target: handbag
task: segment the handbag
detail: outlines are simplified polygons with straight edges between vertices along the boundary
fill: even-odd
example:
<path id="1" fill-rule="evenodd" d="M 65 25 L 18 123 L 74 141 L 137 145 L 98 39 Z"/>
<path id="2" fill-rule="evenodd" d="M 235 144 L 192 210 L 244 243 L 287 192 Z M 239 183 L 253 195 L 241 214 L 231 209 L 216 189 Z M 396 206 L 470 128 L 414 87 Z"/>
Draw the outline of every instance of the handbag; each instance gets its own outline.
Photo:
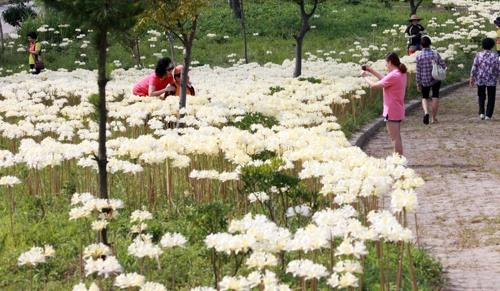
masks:
<path id="1" fill-rule="evenodd" d="M 441 66 L 437 63 L 438 54 L 434 51 L 435 57 L 432 61 L 432 78 L 436 80 L 441 81 L 445 79 L 446 77 L 446 71 L 447 69 Z"/>
<path id="2" fill-rule="evenodd" d="M 38 71 L 40 71 L 44 69 L 45 67 L 43 61 L 41 61 L 38 55 L 35 55 L 35 69 Z"/>

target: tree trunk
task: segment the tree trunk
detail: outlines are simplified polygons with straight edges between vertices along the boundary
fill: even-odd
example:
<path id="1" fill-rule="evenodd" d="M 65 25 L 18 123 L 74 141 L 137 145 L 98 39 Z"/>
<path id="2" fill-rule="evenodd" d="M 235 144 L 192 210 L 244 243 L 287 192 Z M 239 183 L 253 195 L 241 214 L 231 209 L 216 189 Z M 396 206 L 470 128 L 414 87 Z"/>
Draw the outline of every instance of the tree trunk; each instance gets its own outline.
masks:
<path id="1" fill-rule="evenodd" d="M 296 37 L 295 58 L 295 67 L 293 75 L 294 79 L 295 78 L 301 75 L 302 63 L 302 53 L 303 41 L 303 37 L 299 38 L 300 37 Z"/>
<path id="2" fill-rule="evenodd" d="M 99 100 L 98 110 L 99 114 L 99 127 L 98 150 L 98 154 L 97 158 L 99 177 L 99 197 L 102 199 L 108 199 L 107 168 L 106 136 L 107 113 L 106 104 L 106 94 L 105 90 L 107 82 L 106 69 L 106 63 L 107 55 L 106 51 L 107 47 L 107 28 L 102 28 L 98 33 L 97 39 L 98 59 L 98 78 Z M 104 229 L 99 233 L 99 240 L 103 243 L 108 245 L 106 229 Z M 109 208 L 107 211 L 111 211 Z M 106 213 L 106 210 L 102 211 Z"/>
<path id="3" fill-rule="evenodd" d="M 409 0 L 410 4 L 410 16 L 417 13 L 417 11 L 423 0 L 418 0 L 415 4 L 415 0 Z"/>
<path id="4" fill-rule="evenodd" d="M 240 22 L 242 30 L 243 37 L 244 43 L 244 56 L 245 62 L 247 65 L 249 61 L 248 58 L 248 49 L 247 38 L 246 23 L 244 9 L 244 0 L 240 0 L 241 14 Z"/>
<path id="5" fill-rule="evenodd" d="M 301 26 L 300 30 L 294 37 L 296 41 L 295 56 L 296 62 L 293 77 L 297 77 L 301 75 L 302 63 L 302 55 L 303 41 L 306 34 L 310 29 L 310 26 L 308 22 L 311 16 L 314 14 L 318 4 L 318 0 L 314 0 L 312 11 L 308 13 L 305 10 L 305 0 L 301 0 L 298 4 L 300 8 L 301 16 Z"/>
<path id="6" fill-rule="evenodd" d="M 169 44 L 170 48 L 171 55 L 171 59 L 174 64 L 176 63 L 175 59 L 174 42 L 174 37 L 172 33 L 170 32 L 168 32 L 167 35 L 167 40 Z"/>
<path id="7" fill-rule="evenodd" d="M 0 54 L 2 54 L 3 55 L 5 47 L 4 42 L 4 37 L 2 23 L 2 19 L 1 21 L 2 16 L 0 14 L 0 43 L 1 41 L 0 48 Z"/>
<path id="8" fill-rule="evenodd" d="M 188 74 L 191 61 L 192 46 L 196 32 L 197 26 L 197 17 L 195 17 L 192 23 L 190 35 L 183 34 L 183 38 L 184 46 L 185 50 L 184 57 L 183 71 L 181 77 L 181 85 L 179 107 L 179 118 L 178 122 L 177 127 L 184 127 L 184 121 L 181 121 L 185 115 L 183 111 L 186 106 L 187 84 Z"/>
<path id="9" fill-rule="evenodd" d="M 141 54 L 140 53 L 139 41 L 138 37 L 137 37 L 132 40 L 133 41 L 132 48 L 135 65 L 139 68 L 142 68 Z"/>

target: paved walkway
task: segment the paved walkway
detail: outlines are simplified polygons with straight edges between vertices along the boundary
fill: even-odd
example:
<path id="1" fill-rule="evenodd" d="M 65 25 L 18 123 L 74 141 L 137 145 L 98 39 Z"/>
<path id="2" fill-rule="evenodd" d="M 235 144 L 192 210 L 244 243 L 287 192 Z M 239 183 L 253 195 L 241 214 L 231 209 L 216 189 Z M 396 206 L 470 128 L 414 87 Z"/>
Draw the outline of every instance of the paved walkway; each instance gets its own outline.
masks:
<path id="1" fill-rule="evenodd" d="M 419 205 L 418 214 L 420 244 L 441 260 L 448 281 L 445 290 L 500 290 L 500 101 L 500 90 L 497 89 L 497 112 L 492 121 L 482 121 L 478 119 L 477 108 L 476 90 L 462 87 L 442 100 L 439 124 L 423 125 L 421 109 L 410 113 L 407 119 L 402 125 L 402 135 L 405 155 L 408 159 L 410 167 L 414 169 L 426 180 L 426 184 L 418 192 Z M 392 150 L 389 139 L 384 128 L 372 138 L 365 148 L 366 152 L 377 157 L 386 157 Z"/>

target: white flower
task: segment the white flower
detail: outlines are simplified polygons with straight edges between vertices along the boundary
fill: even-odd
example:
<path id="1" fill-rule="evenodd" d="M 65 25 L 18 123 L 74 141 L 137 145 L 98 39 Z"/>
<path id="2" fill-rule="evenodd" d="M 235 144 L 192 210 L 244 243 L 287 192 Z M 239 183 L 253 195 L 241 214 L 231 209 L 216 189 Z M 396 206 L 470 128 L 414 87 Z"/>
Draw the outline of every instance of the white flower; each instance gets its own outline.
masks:
<path id="1" fill-rule="evenodd" d="M 329 285 L 333 288 L 337 288 L 341 289 L 351 287 L 358 287 L 358 278 L 351 273 L 347 273 L 340 275 L 340 278 L 338 273 L 333 273 L 328 280 L 327 283 Z"/>
<path id="2" fill-rule="evenodd" d="M 343 260 L 345 261 L 341 261 L 337 262 L 333 269 L 336 273 L 343 273 L 347 272 L 352 273 L 362 273 L 363 271 L 361 264 L 357 261 L 347 260 Z"/>
<path id="3" fill-rule="evenodd" d="M 18 259 L 18 265 L 21 266 L 25 265 L 34 267 L 35 266 L 41 263 L 45 263 L 46 262 L 46 258 L 44 249 L 40 247 L 33 247 L 28 251 L 24 253 L 21 254 Z"/>
<path id="4" fill-rule="evenodd" d="M 246 260 L 245 264 L 250 268 L 256 268 L 260 270 L 266 268 L 266 267 L 275 266 L 277 265 L 277 258 L 273 255 L 268 253 L 260 252 L 255 252 Z"/>
<path id="5" fill-rule="evenodd" d="M 73 291 L 100 291 L 99 287 L 93 282 L 87 290 L 85 283 L 80 283 L 74 286 L 72 290 Z"/>
<path id="6" fill-rule="evenodd" d="M 153 282 L 145 282 L 141 287 L 139 291 L 167 291 L 166 287 L 163 285 L 159 283 Z"/>
<path id="7" fill-rule="evenodd" d="M 219 286 L 222 291 L 226 290 L 245 291 L 250 291 L 251 287 L 251 285 L 249 281 L 244 277 L 240 276 L 238 277 L 234 277 L 226 276 L 219 282 Z"/>
<path id="8" fill-rule="evenodd" d="M 151 213 L 149 211 L 143 210 L 136 210 L 134 211 L 133 211 L 130 217 L 130 220 L 132 223 L 137 222 L 142 222 L 146 220 L 150 220 L 153 218 Z"/>
<path id="9" fill-rule="evenodd" d="M 290 207 L 288 208 L 286 213 L 287 217 L 293 217 L 297 215 L 300 215 L 305 217 L 309 217 L 311 214 L 311 208 L 308 206 L 304 204 L 293 207 Z"/>
<path id="10" fill-rule="evenodd" d="M 404 208 L 407 211 L 413 211 L 417 205 L 417 198 L 416 194 L 413 190 L 409 190 L 395 189 L 391 194 L 391 207 L 393 211 L 394 212 L 398 212 L 403 211 Z"/>
<path id="11" fill-rule="evenodd" d="M 216 289 L 211 287 L 200 286 L 200 287 L 191 288 L 190 291 L 216 291 Z"/>
<path id="12" fill-rule="evenodd" d="M 293 276 L 306 279 L 306 280 L 315 278 L 318 279 L 328 275 L 327 268 L 320 264 L 316 264 L 309 260 L 303 260 L 294 260 L 289 263 L 285 272 L 293 274 Z"/>
<path id="13" fill-rule="evenodd" d="M 83 259 L 90 259 L 88 258 L 96 259 L 104 257 L 109 256 L 112 254 L 111 249 L 106 245 L 102 243 L 97 243 L 99 244 L 92 244 L 86 247 L 85 248 L 83 252 Z"/>
<path id="14" fill-rule="evenodd" d="M 17 177 L 13 176 L 4 176 L 0 178 L 0 185 L 8 186 L 11 187 L 17 184 L 21 183 L 21 182 Z"/>
<path id="15" fill-rule="evenodd" d="M 257 201 L 264 202 L 268 200 L 269 200 L 269 196 L 264 192 L 253 192 L 255 193 L 250 193 L 248 196 L 248 200 L 252 203 L 256 202 Z"/>
<path id="16" fill-rule="evenodd" d="M 55 252 L 54 248 L 50 245 L 46 245 L 45 244 L 44 249 L 43 255 L 46 257 L 53 257 L 55 256 Z"/>
<path id="17" fill-rule="evenodd" d="M 95 273 L 100 276 L 104 276 L 106 278 L 112 275 L 118 274 L 122 272 L 122 268 L 115 256 L 106 256 L 108 257 L 95 259 L 90 258 L 85 261 L 85 267 L 86 277 Z"/>
<path id="18" fill-rule="evenodd" d="M 116 277 L 114 282 L 114 286 L 118 287 L 121 289 L 123 289 L 135 287 L 139 287 L 143 285 L 145 280 L 145 277 L 134 272 L 134 273 L 121 274 Z"/>
<path id="19" fill-rule="evenodd" d="M 95 220 L 97 221 L 93 221 L 91 225 L 92 230 L 96 231 L 100 231 L 106 228 L 109 223 L 107 220 Z"/>
<path id="20" fill-rule="evenodd" d="M 365 246 L 363 242 L 359 241 L 355 241 L 354 243 L 349 239 L 347 238 L 342 241 L 342 243 L 337 247 L 336 251 L 336 255 L 338 256 L 342 256 L 343 255 L 348 256 L 352 255 L 357 258 L 359 258 L 362 256 L 367 254 L 367 251 Z"/>
<path id="21" fill-rule="evenodd" d="M 183 247 L 186 243 L 187 242 L 186 238 L 182 235 L 178 233 L 168 233 L 164 234 L 160 241 L 161 246 L 166 247 L 164 248 L 169 248 L 178 246 Z"/>
<path id="22" fill-rule="evenodd" d="M 128 253 L 138 258 L 148 257 L 151 258 L 158 258 L 162 253 L 162 249 L 151 241 L 151 236 L 147 235 L 138 235 L 134 240 L 132 244 L 128 248 Z"/>

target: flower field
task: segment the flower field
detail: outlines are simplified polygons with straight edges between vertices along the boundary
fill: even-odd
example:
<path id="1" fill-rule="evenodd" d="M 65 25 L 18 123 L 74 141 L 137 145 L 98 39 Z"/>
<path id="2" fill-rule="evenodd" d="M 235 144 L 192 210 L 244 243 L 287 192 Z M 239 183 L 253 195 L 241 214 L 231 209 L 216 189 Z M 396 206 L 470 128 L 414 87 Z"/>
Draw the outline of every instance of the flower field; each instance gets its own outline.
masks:
<path id="1" fill-rule="evenodd" d="M 353 62 L 343 62 L 329 53 L 309 54 L 303 65 L 303 78 L 291 79 L 293 62 L 287 59 L 281 64 L 236 64 L 228 68 L 201 66 L 193 68 L 191 77 L 197 90 L 197 97 L 189 97 L 186 110 L 179 113 L 179 98 L 170 96 L 165 100 L 131 95 L 131 86 L 150 70 L 114 68 L 107 86 L 109 192 L 112 199 L 98 199 L 97 167 L 98 131 L 96 71 L 82 69 L 46 71 L 35 77 L 25 72 L 0 77 L 0 190 L 3 197 L 0 210 L 0 263 L 0 288 L 7 290 L 199 290 L 393 290 L 430 290 L 442 283 L 421 276 L 426 263 L 435 263 L 414 246 L 416 235 L 409 222 L 418 204 L 415 190 L 425 182 L 407 165 L 406 159 L 395 155 L 382 159 L 373 158 L 349 143 L 339 123 L 362 114 L 364 106 L 381 95 L 369 90 L 359 75 L 359 63 L 370 61 L 382 72 L 385 62 L 372 56 L 392 50 L 387 44 L 357 44 L 348 53 Z M 492 33 L 490 24 L 494 11 L 500 11 L 500 3 L 491 2 L 433 0 L 437 5 L 454 6 L 454 18 L 441 21 L 432 18 L 426 23 L 436 47 L 453 71 L 468 68 L 473 51 L 478 50 L 478 40 Z M 107 230 L 110 245 L 96 243 L 96 233 Z M 415 57 L 402 57 L 413 79 Z M 399 34 L 400 24 L 382 33 L 387 36 Z M 175 128 L 179 114 L 184 114 L 185 128 Z M 439 32 L 451 25 L 453 32 Z"/>

